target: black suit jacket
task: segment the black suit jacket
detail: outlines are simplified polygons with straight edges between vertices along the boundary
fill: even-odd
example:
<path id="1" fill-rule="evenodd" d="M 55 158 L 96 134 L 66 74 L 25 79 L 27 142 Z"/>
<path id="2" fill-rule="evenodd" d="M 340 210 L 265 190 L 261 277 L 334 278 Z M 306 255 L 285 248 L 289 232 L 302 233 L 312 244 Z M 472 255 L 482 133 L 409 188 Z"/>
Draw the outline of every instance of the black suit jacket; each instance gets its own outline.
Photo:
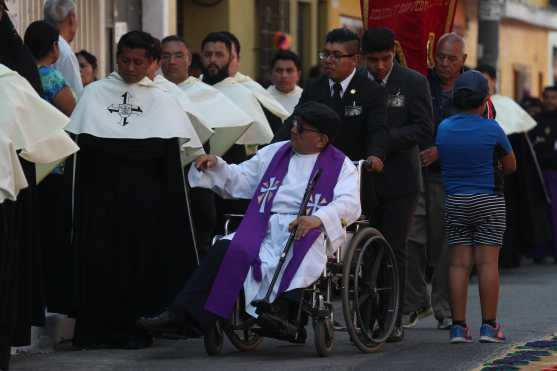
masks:
<path id="1" fill-rule="evenodd" d="M 386 103 L 384 91 L 378 84 L 368 78 L 366 70 L 357 70 L 344 93 L 340 105 L 333 100 L 328 78 L 324 76 L 306 86 L 297 105 L 310 101 L 315 101 L 325 104 L 334 109 L 341 118 L 342 124 L 337 136 L 333 139 L 332 143 L 352 160 L 356 161 L 372 155 L 384 159 L 388 148 L 388 131 L 385 119 L 386 115 Z M 274 141 L 287 140 L 290 136 L 290 131 L 292 124 L 292 117 L 289 117 L 276 135 Z"/>
<path id="2" fill-rule="evenodd" d="M 418 192 L 420 188 L 421 176 L 421 167 L 419 159 L 419 144 L 426 143 L 432 141 L 433 131 L 433 116 L 430 89 L 426 78 L 413 70 L 395 64 L 384 88 L 387 99 L 387 122 L 389 130 L 389 149 L 387 153 L 383 172 L 375 177 L 375 186 L 379 197 L 386 197 L 399 196 Z"/>

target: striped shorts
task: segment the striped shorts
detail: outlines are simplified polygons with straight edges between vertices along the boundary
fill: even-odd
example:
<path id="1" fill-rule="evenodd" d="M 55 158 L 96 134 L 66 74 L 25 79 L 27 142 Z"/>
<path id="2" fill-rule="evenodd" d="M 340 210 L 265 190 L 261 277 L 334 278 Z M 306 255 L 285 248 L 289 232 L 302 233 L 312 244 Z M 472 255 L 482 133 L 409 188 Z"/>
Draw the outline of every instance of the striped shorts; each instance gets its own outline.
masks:
<path id="1" fill-rule="evenodd" d="M 475 194 L 457 194 L 455 195 L 446 195 L 445 202 L 445 227 L 447 238 L 447 242 L 449 246 L 454 245 L 479 246 L 485 245 L 502 247 L 503 237 L 506 227 L 506 216 L 505 199 L 503 195 Z"/>

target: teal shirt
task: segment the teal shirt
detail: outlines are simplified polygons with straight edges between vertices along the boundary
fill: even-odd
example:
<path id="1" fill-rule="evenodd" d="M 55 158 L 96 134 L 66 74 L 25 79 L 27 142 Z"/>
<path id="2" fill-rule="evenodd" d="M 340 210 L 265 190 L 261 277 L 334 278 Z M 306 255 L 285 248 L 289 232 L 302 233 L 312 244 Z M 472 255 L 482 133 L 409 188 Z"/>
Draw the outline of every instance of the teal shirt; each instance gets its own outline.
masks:
<path id="1" fill-rule="evenodd" d="M 43 91 L 42 98 L 49 102 L 49 103 L 53 104 L 54 99 L 64 88 L 67 85 L 63 77 L 59 71 L 51 67 L 47 66 L 43 66 L 39 68 L 39 73 L 41 80 Z"/>

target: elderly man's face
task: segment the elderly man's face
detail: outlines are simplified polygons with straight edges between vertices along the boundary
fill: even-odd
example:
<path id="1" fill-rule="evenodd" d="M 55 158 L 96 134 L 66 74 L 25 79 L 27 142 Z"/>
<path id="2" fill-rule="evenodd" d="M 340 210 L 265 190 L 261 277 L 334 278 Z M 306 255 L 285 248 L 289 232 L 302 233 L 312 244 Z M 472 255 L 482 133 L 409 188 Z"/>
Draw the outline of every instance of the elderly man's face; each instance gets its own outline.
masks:
<path id="1" fill-rule="evenodd" d="M 147 51 L 144 49 L 136 49 L 124 48 L 117 57 L 118 72 L 127 83 L 131 84 L 139 82 L 145 77 L 146 77 L 152 66 L 153 58 L 147 56 Z"/>
<path id="2" fill-rule="evenodd" d="M 442 81 L 449 81 L 456 80 L 460 74 L 466 60 L 466 55 L 464 52 L 462 43 L 447 41 L 439 45 L 436 51 L 435 60 L 436 62 L 434 70 Z"/>
<path id="3" fill-rule="evenodd" d="M 77 15 L 73 12 L 69 12 L 71 13 L 67 16 L 67 20 L 70 40 L 66 40 L 69 42 L 73 41 L 77 33 L 79 22 L 78 24 L 78 20 Z"/>
<path id="4" fill-rule="evenodd" d="M 304 154 L 308 154 L 319 153 L 325 148 L 329 141 L 328 136 L 319 132 L 316 128 L 299 118 L 295 118 L 291 130 L 291 143 L 293 148 L 297 153 Z"/>

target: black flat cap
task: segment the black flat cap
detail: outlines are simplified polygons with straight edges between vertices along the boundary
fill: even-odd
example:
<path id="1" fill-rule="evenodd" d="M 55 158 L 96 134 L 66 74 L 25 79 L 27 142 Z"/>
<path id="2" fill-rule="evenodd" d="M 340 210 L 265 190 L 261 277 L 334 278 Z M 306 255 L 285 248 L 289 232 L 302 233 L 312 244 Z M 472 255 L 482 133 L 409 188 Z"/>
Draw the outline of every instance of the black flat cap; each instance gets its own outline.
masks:
<path id="1" fill-rule="evenodd" d="M 294 116 L 302 119 L 303 121 L 312 126 L 320 132 L 327 135 L 331 141 L 336 136 L 340 128 L 341 123 L 340 118 L 336 112 L 326 105 L 318 102 L 311 101 L 302 104 L 296 107 L 293 113 Z"/>

